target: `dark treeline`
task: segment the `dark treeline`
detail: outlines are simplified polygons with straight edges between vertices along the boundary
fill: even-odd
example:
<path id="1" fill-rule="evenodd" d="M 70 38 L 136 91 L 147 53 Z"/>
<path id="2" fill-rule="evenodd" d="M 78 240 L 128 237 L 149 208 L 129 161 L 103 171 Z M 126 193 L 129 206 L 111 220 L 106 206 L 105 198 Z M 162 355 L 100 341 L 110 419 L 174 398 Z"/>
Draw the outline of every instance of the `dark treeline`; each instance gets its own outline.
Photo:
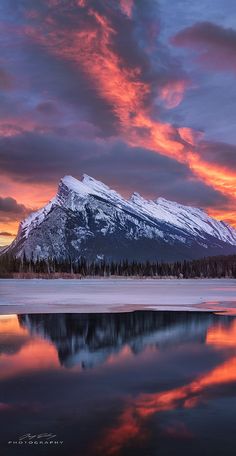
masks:
<path id="1" fill-rule="evenodd" d="M 80 277 L 94 276 L 103 277 L 119 276 L 134 277 L 160 277 L 195 278 L 216 278 L 227 277 L 236 278 L 236 255 L 225 256 L 209 257 L 197 260 L 168 263 L 162 262 L 136 262 L 138 261 L 129 262 L 126 260 L 119 262 L 109 262 L 103 261 L 89 262 L 82 258 L 76 261 L 40 260 L 35 261 L 24 258 L 20 259 L 9 254 L 5 254 L 0 257 L 0 277 L 11 277 L 15 275 L 26 275 L 30 276 L 44 275 L 51 276 L 56 275 L 58 276 L 67 274 L 67 276 L 76 275 Z"/>

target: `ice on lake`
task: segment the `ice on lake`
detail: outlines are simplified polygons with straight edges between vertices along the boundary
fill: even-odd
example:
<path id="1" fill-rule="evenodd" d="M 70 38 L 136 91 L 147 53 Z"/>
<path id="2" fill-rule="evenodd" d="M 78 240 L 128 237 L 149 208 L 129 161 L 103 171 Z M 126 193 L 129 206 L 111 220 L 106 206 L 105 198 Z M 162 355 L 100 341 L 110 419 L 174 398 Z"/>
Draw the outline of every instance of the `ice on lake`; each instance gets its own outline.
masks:
<path id="1" fill-rule="evenodd" d="M 65 280 L 61 279 L 55 280 L 42 280 L 36 279 L 28 280 L 0 279 L 0 314 L 6 314 L 10 313 L 67 312 L 89 313 L 94 312 L 119 312 L 145 309 L 166 310 L 175 310 L 216 311 L 236 314 L 236 280 L 232 279 L 191 279 L 183 280 L 165 279 L 161 280 L 149 279 L 99 279 Z"/>

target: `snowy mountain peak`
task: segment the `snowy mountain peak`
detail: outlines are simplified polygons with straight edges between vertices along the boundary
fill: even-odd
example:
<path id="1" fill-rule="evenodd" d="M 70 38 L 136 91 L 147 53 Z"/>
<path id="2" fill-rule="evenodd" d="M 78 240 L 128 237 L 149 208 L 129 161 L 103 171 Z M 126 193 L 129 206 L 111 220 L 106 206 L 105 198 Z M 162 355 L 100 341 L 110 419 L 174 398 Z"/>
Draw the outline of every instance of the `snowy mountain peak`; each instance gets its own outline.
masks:
<path id="1" fill-rule="evenodd" d="M 32 214 L 21 223 L 17 237 L 9 248 L 19 256 L 25 253 L 30 259 L 32 255 L 39 258 L 65 257 L 69 255 L 76 259 L 80 254 L 93 259 L 106 257 L 110 258 L 155 259 L 171 260 L 175 258 L 188 258 L 236 252 L 236 230 L 228 224 L 216 220 L 200 209 L 173 202 L 161 197 L 154 201 L 145 199 L 136 192 L 127 200 L 103 183 L 85 174 L 82 181 L 78 180 L 71 176 L 64 176 L 60 181 L 57 194 L 45 207 Z"/>
<path id="2" fill-rule="evenodd" d="M 83 174 L 82 181 L 82 183 L 88 187 L 90 192 L 92 191 L 92 192 L 98 196 L 113 198 L 111 199 L 123 200 L 122 196 L 114 190 L 113 190 L 108 186 L 102 182 L 91 177 L 86 174 Z"/>
<path id="3" fill-rule="evenodd" d="M 83 174 L 82 181 L 82 183 L 88 187 L 92 190 L 99 193 L 102 192 L 104 192 L 108 193 L 112 190 L 109 187 L 100 181 L 93 178 L 92 177 L 85 174 Z"/>
<path id="4" fill-rule="evenodd" d="M 106 185 L 100 181 L 93 178 L 84 173 L 81 181 L 71 176 L 64 176 L 61 180 L 59 186 L 59 194 L 64 192 L 65 187 L 70 191 L 74 192 L 79 195 L 83 196 L 84 195 L 94 195 L 102 197 L 108 197 L 112 199 L 116 198 L 117 199 L 124 199 L 117 192 L 111 189 Z"/>
<path id="5" fill-rule="evenodd" d="M 108 199 L 112 202 L 114 202 L 122 204 L 127 204 L 126 200 L 117 192 L 113 190 L 107 185 L 100 181 L 93 178 L 93 177 L 89 176 L 86 174 L 84 174 L 82 180 L 83 183 L 89 190 L 90 195 L 91 193 L 98 196 L 99 197 L 103 198 Z"/>
<path id="6" fill-rule="evenodd" d="M 175 202 L 168 200 L 162 197 L 158 197 L 160 198 L 157 198 L 156 202 L 161 204 L 164 203 L 162 204 L 167 204 L 169 203 L 174 204 L 172 203 L 176 204 Z"/>
<path id="7" fill-rule="evenodd" d="M 84 184 L 90 187 L 91 185 L 91 187 L 95 186 L 100 187 L 107 187 L 105 188 L 109 189 L 109 187 L 105 185 L 105 184 L 98 180 L 86 174 L 83 174 L 82 176 L 82 180 L 83 184 Z"/>
<path id="8" fill-rule="evenodd" d="M 131 195 L 130 202 L 135 203 L 142 203 L 140 204 L 147 202 L 138 192 L 135 192 Z"/>
<path id="9" fill-rule="evenodd" d="M 168 208 L 173 207 L 178 208 L 186 208 L 191 209 L 191 206 L 187 206 L 174 201 L 169 200 L 162 197 L 158 197 L 155 201 L 156 204 L 163 207 Z"/>
<path id="10" fill-rule="evenodd" d="M 63 188 L 63 187 L 67 187 L 67 189 L 79 194 L 89 194 L 88 189 L 86 185 L 84 185 L 84 183 L 73 177 L 69 175 L 65 175 L 60 181 L 59 186 L 59 194 Z"/>

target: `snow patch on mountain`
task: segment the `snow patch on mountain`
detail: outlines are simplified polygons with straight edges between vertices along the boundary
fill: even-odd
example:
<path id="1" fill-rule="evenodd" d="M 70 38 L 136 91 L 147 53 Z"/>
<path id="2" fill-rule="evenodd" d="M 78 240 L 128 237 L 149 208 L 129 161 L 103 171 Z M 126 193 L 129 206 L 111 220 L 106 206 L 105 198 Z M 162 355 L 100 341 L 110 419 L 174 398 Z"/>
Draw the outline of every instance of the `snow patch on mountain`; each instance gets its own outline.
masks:
<path id="1" fill-rule="evenodd" d="M 216 220 L 207 215 L 203 210 L 173 202 L 160 197 L 156 201 L 144 199 L 142 196 L 135 192 L 127 202 L 121 195 L 101 182 L 85 174 L 84 174 L 81 182 L 71 176 L 66 176 L 61 179 L 56 197 L 51 200 L 45 207 L 31 214 L 22 222 L 20 228 L 26 238 L 30 231 L 41 224 L 54 206 L 58 205 L 62 207 L 66 207 L 74 211 L 81 211 L 91 196 L 99 197 L 115 205 L 116 209 L 122 209 L 128 211 L 133 215 L 137 215 L 150 220 L 163 222 L 169 225 L 178 227 L 182 230 L 200 238 L 204 238 L 206 233 L 223 241 L 236 246 L 236 230 L 225 223 Z M 96 220 L 103 220 L 108 224 L 111 222 L 110 227 L 110 233 L 114 228 L 114 224 L 109 219 L 109 213 L 107 214 L 98 208 L 96 216 Z M 177 234 L 177 238 L 185 243 L 185 238 Z M 104 236 L 109 229 L 107 226 L 102 229 Z M 163 233 L 159 230 L 160 237 L 163 237 Z M 150 238 L 150 232 L 146 233 Z M 109 211 L 112 212 L 112 207 Z"/>
<path id="2" fill-rule="evenodd" d="M 29 216 L 20 223 L 19 231 L 27 238 L 31 230 L 38 226 L 43 222 L 45 218 L 52 208 L 57 202 L 57 198 L 55 197 L 43 208 L 31 213 Z"/>
<path id="3" fill-rule="evenodd" d="M 230 246 L 236 246 L 236 230 L 227 224 L 212 218 L 200 209 L 170 201 L 161 197 L 156 200 L 147 200 L 137 193 L 133 194 L 129 200 L 125 199 L 117 192 L 101 182 L 85 174 L 81 182 L 71 176 L 65 176 L 60 181 L 57 194 L 45 207 L 33 213 L 20 224 L 18 235 L 9 248 L 15 250 L 18 256 L 26 252 L 28 256 L 33 255 L 42 258 L 55 256 L 61 257 L 85 255 L 89 252 L 90 257 L 105 256 L 112 258 L 113 254 L 112 250 L 116 249 L 116 258 L 123 247 L 123 255 L 132 254 L 132 248 L 137 258 L 138 252 L 135 246 L 142 245 L 142 257 L 145 257 L 147 249 L 149 249 L 149 257 L 155 256 L 156 251 L 165 256 L 166 246 L 170 246 L 168 259 L 172 257 L 172 245 L 176 248 L 176 254 L 179 258 L 184 257 L 184 248 L 188 255 L 194 256 L 193 248 L 197 252 L 198 248 L 211 251 L 220 254 L 223 248 Z M 153 248 L 149 242 L 153 242 Z M 132 242 L 134 247 L 130 247 Z"/>

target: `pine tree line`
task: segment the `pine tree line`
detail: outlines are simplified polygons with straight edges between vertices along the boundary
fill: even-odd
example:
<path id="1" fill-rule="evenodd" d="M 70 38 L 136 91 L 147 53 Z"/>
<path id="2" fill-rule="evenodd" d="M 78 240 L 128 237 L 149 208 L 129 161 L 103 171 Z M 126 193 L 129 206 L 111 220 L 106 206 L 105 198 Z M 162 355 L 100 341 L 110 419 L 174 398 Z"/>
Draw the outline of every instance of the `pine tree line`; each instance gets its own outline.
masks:
<path id="1" fill-rule="evenodd" d="M 10 277 L 16 274 L 22 274 L 35 276 L 42 275 L 52 276 L 56 274 L 60 276 L 65 274 L 82 277 L 113 277 L 117 276 L 134 277 L 149 277 L 200 278 L 221 278 L 223 277 L 236 278 L 236 255 L 211 257 L 195 260 L 169 263 L 163 262 L 140 262 L 134 261 L 130 262 L 126 260 L 118 262 L 100 261 L 96 261 L 88 262 L 85 258 L 81 258 L 77 261 L 65 260 L 61 261 L 53 259 L 32 261 L 26 258 L 25 255 L 21 259 L 17 258 L 10 254 L 5 254 L 0 257 L 0 277 Z"/>

